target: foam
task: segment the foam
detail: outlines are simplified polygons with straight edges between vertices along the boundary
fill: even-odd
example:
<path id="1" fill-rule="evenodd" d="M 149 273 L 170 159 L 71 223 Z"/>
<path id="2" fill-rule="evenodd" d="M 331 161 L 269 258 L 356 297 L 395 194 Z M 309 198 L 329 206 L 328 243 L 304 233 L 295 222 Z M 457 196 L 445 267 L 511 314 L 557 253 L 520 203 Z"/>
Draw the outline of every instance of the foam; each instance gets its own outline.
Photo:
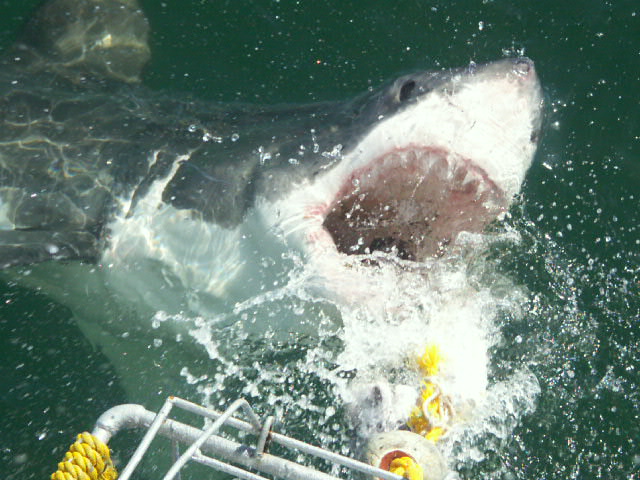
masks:
<path id="1" fill-rule="evenodd" d="M 352 427 L 358 435 L 365 436 L 381 426 L 390 429 L 405 421 L 420 389 L 420 375 L 415 366 L 415 359 L 429 342 L 437 344 L 444 355 L 440 384 L 458 407 L 458 416 L 449 433 L 439 444 L 450 463 L 483 459 L 482 446 L 488 437 L 506 441 L 523 416 L 533 412 L 539 389 L 536 378 L 524 367 L 513 368 L 511 374 L 493 379 L 492 372 L 500 368 L 490 354 L 502 340 L 500 330 L 505 314 L 518 315 L 525 295 L 494 271 L 492 266 L 478 251 L 491 236 L 478 235 L 463 237 L 461 246 L 449 257 L 431 260 L 413 268 L 398 261 L 381 262 L 379 268 L 369 268 L 350 256 L 351 268 L 360 269 L 378 289 L 371 292 L 371 303 L 351 304 L 320 296 L 309 284 L 316 273 L 301 264 L 279 289 L 255 295 L 226 314 L 210 318 L 160 314 L 156 316 L 163 325 L 170 321 L 187 327 L 188 335 L 181 341 L 203 349 L 214 367 L 184 364 L 181 371 L 186 387 L 199 396 L 198 401 L 216 408 L 238 396 L 244 396 L 260 407 L 272 405 L 276 413 L 313 425 L 313 434 L 301 432 L 303 439 L 338 449 L 345 449 L 351 454 Z M 382 385 L 388 400 L 384 407 L 367 409 L 364 401 L 370 384 Z M 302 323 L 311 317 L 319 322 L 294 331 L 295 317 Z M 252 321 L 268 322 L 268 329 L 256 329 Z M 352 406 L 360 412 L 359 425 L 354 423 Z M 509 285 L 511 296 L 503 296 L 505 285 Z M 463 253 L 467 248 L 473 253 L 472 257 Z"/>

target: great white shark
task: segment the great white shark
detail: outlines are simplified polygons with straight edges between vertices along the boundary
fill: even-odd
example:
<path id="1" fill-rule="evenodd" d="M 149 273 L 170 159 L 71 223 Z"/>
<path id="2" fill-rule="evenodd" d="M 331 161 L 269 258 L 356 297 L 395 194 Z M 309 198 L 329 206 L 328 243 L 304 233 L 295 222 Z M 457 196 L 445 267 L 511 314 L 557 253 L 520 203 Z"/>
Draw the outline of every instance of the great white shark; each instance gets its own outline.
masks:
<path id="1" fill-rule="evenodd" d="M 378 310 L 374 272 L 386 263 L 401 272 L 448 255 L 462 232 L 481 232 L 505 212 L 521 187 L 536 150 L 541 127 L 542 93 L 533 62 L 527 58 L 507 58 L 483 65 L 473 63 L 463 68 L 410 73 L 348 101 L 290 106 L 225 105 L 151 91 L 139 84 L 142 70 L 149 58 L 148 23 L 135 0 L 50 0 L 34 15 L 20 41 L 5 53 L 0 64 L 0 264 L 9 278 L 39 289 L 72 309 L 86 335 L 101 348 L 121 373 L 133 400 L 141 401 L 163 389 L 139 381 L 134 364 L 149 352 L 134 351 L 123 332 L 145 331 L 156 312 L 214 317 L 296 280 L 290 272 L 303 263 L 305 287 L 339 305 L 368 305 L 370 313 Z M 314 318 L 304 326 L 266 318 L 253 323 L 253 331 L 313 329 Z"/>

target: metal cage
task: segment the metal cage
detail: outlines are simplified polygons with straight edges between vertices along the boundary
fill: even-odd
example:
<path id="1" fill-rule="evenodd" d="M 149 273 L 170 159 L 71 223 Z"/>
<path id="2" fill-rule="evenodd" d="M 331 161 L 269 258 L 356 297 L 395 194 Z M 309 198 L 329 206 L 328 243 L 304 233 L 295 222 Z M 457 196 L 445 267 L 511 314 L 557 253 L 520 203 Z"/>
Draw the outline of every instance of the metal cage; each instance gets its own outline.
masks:
<path id="1" fill-rule="evenodd" d="M 157 434 L 172 440 L 175 461 L 162 479 L 169 480 L 180 477 L 181 470 L 191 460 L 241 479 L 252 480 L 267 480 L 260 473 L 269 475 L 273 478 L 287 480 L 341 480 L 340 478 L 305 465 L 268 453 L 268 444 L 273 443 L 301 453 L 309 457 L 315 457 L 345 467 L 349 470 L 385 480 L 402 480 L 401 476 L 392 473 L 272 431 L 273 416 L 261 421 L 246 400 L 238 399 L 221 413 L 171 395 L 156 414 L 137 404 L 124 404 L 112 408 L 100 416 L 92 433 L 106 443 L 121 430 L 134 428 L 147 429 L 146 433 L 129 461 L 119 476 L 119 480 L 128 480 L 142 459 Z M 169 416 L 174 406 L 204 419 L 208 419 L 213 422 L 203 429 L 173 420 Z M 254 435 L 258 438 L 254 446 L 220 435 L 219 431 L 224 426 Z M 234 416 L 240 409 L 247 420 L 238 419 Z M 180 454 L 178 448 L 179 444 L 189 446 Z"/>

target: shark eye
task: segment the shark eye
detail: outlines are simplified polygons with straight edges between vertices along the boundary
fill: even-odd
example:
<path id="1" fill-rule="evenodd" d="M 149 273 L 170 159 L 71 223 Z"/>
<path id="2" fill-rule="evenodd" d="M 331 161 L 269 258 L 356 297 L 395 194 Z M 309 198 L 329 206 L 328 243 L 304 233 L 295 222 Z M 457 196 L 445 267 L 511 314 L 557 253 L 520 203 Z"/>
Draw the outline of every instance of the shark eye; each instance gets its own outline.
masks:
<path id="1" fill-rule="evenodd" d="M 416 85 L 414 81 L 413 80 L 409 80 L 403 84 L 400 90 L 399 96 L 399 100 L 400 102 L 404 102 L 409 99 Z"/>

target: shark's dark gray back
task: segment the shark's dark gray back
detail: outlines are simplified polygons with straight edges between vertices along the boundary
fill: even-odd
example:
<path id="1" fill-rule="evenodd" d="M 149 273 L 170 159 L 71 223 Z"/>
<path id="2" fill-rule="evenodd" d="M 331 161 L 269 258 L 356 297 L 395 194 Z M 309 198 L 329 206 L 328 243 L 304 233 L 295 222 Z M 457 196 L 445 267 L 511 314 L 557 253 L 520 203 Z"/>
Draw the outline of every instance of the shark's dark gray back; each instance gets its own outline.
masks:
<path id="1" fill-rule="evenodd" d="M 162 200 L 180 209 L 187 209 L 200 218 L 227 227 L 237 226 L 258 195 L 267 198 L 278 197 L 300 178 L 311 178 L 335 164 L 346 150 L 377 120 L 428 89 L 423 83 L 438 78 L 428 75 L 400 79 L 382 91 L 372 92 L 350 102 L 309 105 L 265 107 L 214 104 L 149 91 L 137 83 L 149 57 L 147 21 L 135 0 L 53 0 L 46 2 L 28 25 L 22 38 L 0 61 L 0 268 L 55 259 L 97 259 L 108 236 L 105 227 L 111 215 L 127 203 L 133 207 L 155 181 L 175 172 L 163 190 Z"/>
<path id="2" fill-rule="evenodd" d="M 27 26 L 23 37 L 6 55 L 0 65 L 0 263 L 2 267 L 57 258 L 78 258 L 93 259 L 97 257 L 106 217 L 113 211 L 118 201 L 126 198 L 166 170 L 178 156 L 196 148 L 202 143 L 181 119 L 188 118 L 189 102 L 168 101 L 150 95 L 140 96 L 131 83 L 136 83 L 149 56 L 147 40 L 148 25 L 135 0 L 55 0 L 44 4 Z"/>
<path id="3" fill-rule="evenodd" d="M 134 0 L 55 0 L 46 3 L 29 23 L 23 37 L 5 56 L 0 65 L 0 268 L 55 259 L 97 259 L 105 235 L 104 228 L 108 218 L 122 203 L 132 199 L 132 206 L 157 179 L 166 175 L 176 162 L 182 162 L 164 194 L 164 200 L 180 208 L 191 209 L 204 219 L 228 226 L 238 223 L 253 200 L 256 166 L 260 164 L 261 152 L 252 152 L 263 144 L 268 151 L 272 143 L 290 141 L 303 126 L 299 122 L 302 113 L 283 108 L 278 111 L 248 107 L 229 108 L 154 93 L 135 85 L 149 56 L 147 41 L 147 21 Z M 282 128 L 280 138 L 273 138 L 273 129 L 261 128 L 266 121 L 272 128 L 279 121 L 298 123 L 297 129 Z M 303 109 L 302 116 L 315 117 Z"/>

